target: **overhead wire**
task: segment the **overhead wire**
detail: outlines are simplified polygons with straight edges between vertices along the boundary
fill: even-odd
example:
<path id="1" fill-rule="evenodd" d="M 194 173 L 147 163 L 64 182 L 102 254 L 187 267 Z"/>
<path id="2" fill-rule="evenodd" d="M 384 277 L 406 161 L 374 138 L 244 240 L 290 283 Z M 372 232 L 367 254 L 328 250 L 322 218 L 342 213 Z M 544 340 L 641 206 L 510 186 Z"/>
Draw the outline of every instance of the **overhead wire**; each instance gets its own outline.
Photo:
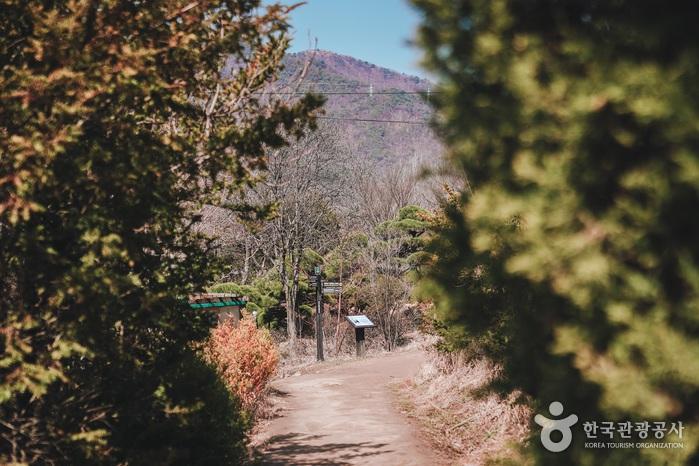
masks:
<path id="1" fill-rule="evenodd" d="M 314 93 L 322 95 L 371 95 L 369 96 L 378 95 L 425 95 L 427 96 L 438 93 L 437 91 L 366 91 L 358 92 L 336 91 L 317 91 L 310 89 L 305 91 L 283 92 L 277 92 L 273 91 L 269 92 L 261 92 L 262 95 L 304 95 L 307 93 Z"/>
<path id="2" fill-rule="evenodd" d="M 364 118 L 342 117 L 326 116 L 317 116 L 318 119 L 328 120 L 343 121 L 368 122 L 391 123 L 405 124 L 422 125 L 428 125 L 431 123 L 428 121 L 406 120 L 396 120 L 382 119 Z"/>
<path id="3" fill-rule="evenodd" d="M 370 91 L 317 91 L 313 89 L 299 90 L 291 92 L 278 91 L 260 92 L 261 95 L 274 95 L 281 96 L 304 95 L 310 92 L 321 95 L 366 95 L 370 96 L 379 95 L 423 95 L 428 97 L 439 92 L 429 89 L 425 91 L 376 91 L 370 88 Z M 368 118 L 345 117 L 335 116 L 317 116 L 318 119 L 338 121 L 369 122 L 420 125 L 429 125 L 430 121 L 404 120 L 390 119 Z M 360 84 L 354 84 L 332 83 L 336 86 L 348 86 L 365 87 Z M 315 83 L 311 83 L 311 85 L 323 84 L 320 82 Z"/>

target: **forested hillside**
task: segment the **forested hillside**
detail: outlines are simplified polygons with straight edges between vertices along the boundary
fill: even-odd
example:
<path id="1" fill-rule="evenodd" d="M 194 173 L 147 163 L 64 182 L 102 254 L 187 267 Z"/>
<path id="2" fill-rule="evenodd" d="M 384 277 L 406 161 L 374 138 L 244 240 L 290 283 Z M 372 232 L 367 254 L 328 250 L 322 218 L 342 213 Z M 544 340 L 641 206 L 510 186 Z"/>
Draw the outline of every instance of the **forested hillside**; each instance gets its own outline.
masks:
<path id="1" fill-rule="evenodd" d="M 306 64 L 310 64 L 306 74 L 296 90 L 317 92 L 326 96 L 325 117 L 334 118 L 344 141 L 353 149 L 354 154 L 387 164 L 410 161 L 436 161 L 441 151 L 441 147 L 429 126 L 425 124 L 349 121 L 357 119 L 404 121 L 426 123 L 433 116 L 428 93 L 431 92 L 431 83 L 424 79 L 404 74 L 351 57 L 327 51 L 309 51 L 293 54 L 288 54 L 283 61 L 285 68 L 282 72 L 277 87 L 289 90 L 288 86 L 296 83 L 295 79 Z"/>

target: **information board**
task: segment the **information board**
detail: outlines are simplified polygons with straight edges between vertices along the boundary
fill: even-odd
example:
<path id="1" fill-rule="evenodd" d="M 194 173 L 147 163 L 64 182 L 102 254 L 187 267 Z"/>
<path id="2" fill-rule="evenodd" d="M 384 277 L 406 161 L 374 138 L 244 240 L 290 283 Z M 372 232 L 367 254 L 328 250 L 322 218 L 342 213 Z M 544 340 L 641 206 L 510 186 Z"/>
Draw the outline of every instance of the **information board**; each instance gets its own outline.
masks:
<path id="1" fill-rule="evenodd" d="M 352 324 L 354 328 L 371 328 L 376 326 L 370 320 L 367 316 L 363 315 L 356 315 L 352 316 L 346 316 L 347 320 Z"/>

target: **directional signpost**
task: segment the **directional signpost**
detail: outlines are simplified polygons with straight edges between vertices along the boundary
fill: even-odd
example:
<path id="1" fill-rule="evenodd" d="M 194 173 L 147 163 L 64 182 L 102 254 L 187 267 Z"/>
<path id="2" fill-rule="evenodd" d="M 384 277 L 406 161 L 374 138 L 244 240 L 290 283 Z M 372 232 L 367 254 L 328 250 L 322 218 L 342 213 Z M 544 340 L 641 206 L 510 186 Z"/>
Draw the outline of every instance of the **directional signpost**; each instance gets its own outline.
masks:
<path id="1" fill-rule="evenodd" d="M 323 346 L 323 337 L 322 314 L 322 271 L 320 266 L 315 266 L 315 278 L 316 300 L 316 325 L 315 332 L 316 330 L 317 353 L 317 361 L 324 361 Z"/>
<path id="2" fill-rule="evenodd" d="M 339 294 L 341 290 L 341 284 L 338 282 L 323 282 L 323 294 Z"/>
<path id="3" fill-rule="evenodd" d="M 337 282 L 327 282 L 322 279 L 322 270 L 320 266 L 315 266 L 314 275 L 310 275 L 310 286 L 316 290 L 316 314 L 315 325 L 317 349 L 317 361 L 324 361 L 322 312 L 323 307 L 322 300 L 324 294 L 339 294 L 341 291 L 341 283 Z"/>

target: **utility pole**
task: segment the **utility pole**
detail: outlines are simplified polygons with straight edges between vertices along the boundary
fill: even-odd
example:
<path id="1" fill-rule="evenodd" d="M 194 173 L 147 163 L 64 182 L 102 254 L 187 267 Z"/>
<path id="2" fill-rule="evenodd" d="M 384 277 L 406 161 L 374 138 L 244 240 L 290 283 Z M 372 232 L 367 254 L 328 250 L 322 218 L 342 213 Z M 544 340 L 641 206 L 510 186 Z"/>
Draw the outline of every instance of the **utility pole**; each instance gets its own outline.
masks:
<path id="1" fill-rule="evenodd" d="M 315 325 L 317 348 L 317 361 L 324 361 L 323 344 L 322 308 L 323 287 L 322 278 L 322 270 L 320 266 L 315 266 L 316 294 L 316 314 Z"/>

